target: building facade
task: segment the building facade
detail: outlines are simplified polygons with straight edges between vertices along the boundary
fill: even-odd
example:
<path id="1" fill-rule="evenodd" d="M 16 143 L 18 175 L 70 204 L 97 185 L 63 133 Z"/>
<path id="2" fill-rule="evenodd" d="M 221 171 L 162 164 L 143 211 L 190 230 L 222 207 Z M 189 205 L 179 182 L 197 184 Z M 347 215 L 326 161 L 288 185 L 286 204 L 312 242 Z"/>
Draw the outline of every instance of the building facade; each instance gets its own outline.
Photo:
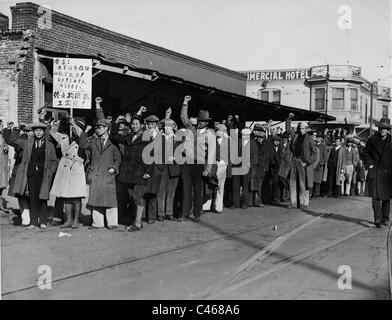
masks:
<path id="1" fill-rule="evenodd" d="M 1 15 L 2 27 L 0 34 L 0 116 L 3 120 L 30 123 L 38 119 L 38 110 L 51 104 L 53 66 L 51 61 L 56 55 L 62 57 L 96 57 L 103 61 L 120 64 L 134 68 L 155 70 L 162 73 L 236 94 L 245 95 L 246 91 L 246 77 L 241 73 L 218 66 L 105 29 L 32 3 L 18 3 L 11 8 L 12 19 L 12 28 L 6 28 L 8 21 L 7 16 Z M 106 75 L 94 78 L 93 89 L 99 87 L 102 92 L 107 89 L 105 101 L 120 107 L 127 106 L 127 101 L 132 85 L 113 76 L 104 83 Z M 118 83 L 126 87 L 119 92 Z M 124 66 L 124 74 L 129 74 Z"/>
<path id="2" fill-rule="evenodd" d="M 274 70 L 242 71 L 247 77 L 247 95 L 251 97 L 277 103 L 327 114 L 335 117 L 336 121 L 329 123 L 330 127 L 346 126 L 360 129 L 369 127 L 371 120 L 378 120 L 384 117 L 391 117 L 390 103 L 391 101 L 390 88 L 378 86 L 377 83 L 372 83 L 361 76 L 361 67 L 351 66 L 327 65 L 323 66 L 315 66 L 308 69 Z"/>

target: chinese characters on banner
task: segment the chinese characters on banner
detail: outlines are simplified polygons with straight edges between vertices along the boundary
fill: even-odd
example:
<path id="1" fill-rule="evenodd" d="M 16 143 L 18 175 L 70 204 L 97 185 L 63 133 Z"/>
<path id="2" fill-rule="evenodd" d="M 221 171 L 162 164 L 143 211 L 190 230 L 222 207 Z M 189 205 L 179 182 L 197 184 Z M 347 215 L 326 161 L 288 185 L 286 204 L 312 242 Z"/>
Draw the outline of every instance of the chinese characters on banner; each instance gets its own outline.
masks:
<path id="1" fill-rule="evenodd" d="M 92 76 L 92 59 L 62 58 L 53 58 L 53 108 L 60 108 L 85 109 L 91 109 Z"/>

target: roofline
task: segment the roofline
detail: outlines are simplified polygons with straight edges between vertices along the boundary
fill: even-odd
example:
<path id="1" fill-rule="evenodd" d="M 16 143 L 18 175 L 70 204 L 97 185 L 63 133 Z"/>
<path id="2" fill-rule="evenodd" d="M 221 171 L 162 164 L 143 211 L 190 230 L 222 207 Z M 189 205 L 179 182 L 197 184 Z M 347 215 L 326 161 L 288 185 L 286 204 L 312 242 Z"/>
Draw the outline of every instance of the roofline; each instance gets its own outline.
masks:
<path id="1" fill-rule="evenodd" d="M 161 51 L 167 54 L 193 62 L 199 65 L 204 66 L 208 68 L 213 68 L 221 71 L 231 75 L 237 78 L 240 78 L 246 80 L 246 78 L 239 72 L 220 66 L 180 53 L 149 43 L 142 41 L 120 33 L 104 28 L 82 20 L 68 15 L 55 10 L 50 9 L 52 12 L 58 14 L 56 15 L 64 16 L 73 21 L 83 25 L 97 29 L 102 32 L 115 36 L 128 41 L 133 41 L 137 45 L 141 47 L 140 49 L 147 48 L 154 50 Z M 31 2 L 23 2 L 14 4 L 10 9 L 23 6 L 34 6 L 38 7 L 41 5 Z"/>
<path id="2" fill-rule="evenodd" d="M 237 72 L 244 73 L 261 72 L 270 72 L 287 71 L 297 71 L 310 70 L 310 68 L 293 68 L 291 69 L 265 69 L 251 70 L 247 70 L 239 71 Z"/>

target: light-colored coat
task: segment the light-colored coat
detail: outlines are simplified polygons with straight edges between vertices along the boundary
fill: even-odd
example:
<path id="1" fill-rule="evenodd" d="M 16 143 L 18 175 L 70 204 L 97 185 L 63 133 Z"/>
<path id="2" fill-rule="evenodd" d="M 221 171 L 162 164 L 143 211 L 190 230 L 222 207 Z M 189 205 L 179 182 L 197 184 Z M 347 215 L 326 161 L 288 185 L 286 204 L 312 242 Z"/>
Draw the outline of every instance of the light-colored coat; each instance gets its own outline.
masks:
<path id="1" fill-rule="evenodd" d="M 86 191 L 87 189 L 83 163 L 83 159 L 78 156 L 79 145 L 74 141 L 70 145 L 68 136 L 60 133 L 51 134 L 60 144 L 63 156 L 60 161 L 54 180 L 51 192 L 54 196 L 61 198 L 75 198 L 86 197 Z"/>

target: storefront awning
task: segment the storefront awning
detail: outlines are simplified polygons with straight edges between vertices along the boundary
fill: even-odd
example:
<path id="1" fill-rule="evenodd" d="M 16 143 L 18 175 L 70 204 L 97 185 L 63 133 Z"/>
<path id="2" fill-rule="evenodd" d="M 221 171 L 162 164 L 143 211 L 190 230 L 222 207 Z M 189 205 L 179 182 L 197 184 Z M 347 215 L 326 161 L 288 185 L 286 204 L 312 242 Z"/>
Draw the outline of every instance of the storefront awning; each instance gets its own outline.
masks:
<path id="1" fill-rule="evenodd" d="M 195 115 L 199 109 L 209 110 L 211 118 L 218 121 L 224 119 L 229 115 L 239 115 L 242 121 L 284 121 L 292 114 L 292 121 L 318 121 L 322 122 L 335 120 L 336 118 L 320 113 L 263 101 L 214 88 L 162 73 L 155 70 L 137 68 L 106 59 L 101 56 L 88 56 L 60 53 L 38 51 L 40 58 L 66 57 L 73 58 L 88 58 L 93 60 L 93 66 L 96 70 L 93 85 L 93 96 L 104 95 L 117 98 L 116 107 L 109 110 L 113 115 L 122 114 L 128 112 L 133 113 L 142 105 L 148 107 L 150 113 L 154 113 L 161 117 L 169 105 L 173 110 L 173 117 L 178 118 L 184 95 L 191 95 L 192 99 L 190 103 L 190 116 Z M 123 97 L 115 83 L 120 84 L 122 88 L 126 81 L 127 85 L 123 90 L 133 93 L 125 92 Z"/>

